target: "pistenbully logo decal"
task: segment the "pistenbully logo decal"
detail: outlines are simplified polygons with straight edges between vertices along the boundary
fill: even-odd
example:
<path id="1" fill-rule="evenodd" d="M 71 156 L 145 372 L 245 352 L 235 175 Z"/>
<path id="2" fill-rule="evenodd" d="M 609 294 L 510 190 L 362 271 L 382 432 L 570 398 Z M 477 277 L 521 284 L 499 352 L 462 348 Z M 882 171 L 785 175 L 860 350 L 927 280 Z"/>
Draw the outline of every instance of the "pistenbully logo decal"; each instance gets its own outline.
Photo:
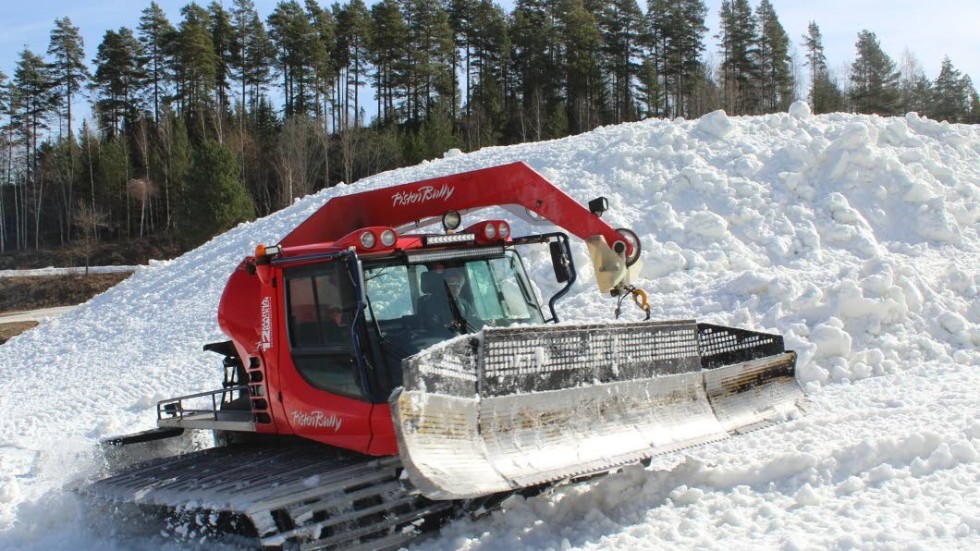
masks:
<path id="1" fill-rule="evenodd" d="M 404 191 L 398 192 L 392 195 L 392 206 L 404 206 L 416 204 L 440 199 L 444 201 L 448 200 L 454 193 L 454 187 L 447 185 L 443 185 L 438 188 L 431 186 L 424 186 L 413 191 Z"/>

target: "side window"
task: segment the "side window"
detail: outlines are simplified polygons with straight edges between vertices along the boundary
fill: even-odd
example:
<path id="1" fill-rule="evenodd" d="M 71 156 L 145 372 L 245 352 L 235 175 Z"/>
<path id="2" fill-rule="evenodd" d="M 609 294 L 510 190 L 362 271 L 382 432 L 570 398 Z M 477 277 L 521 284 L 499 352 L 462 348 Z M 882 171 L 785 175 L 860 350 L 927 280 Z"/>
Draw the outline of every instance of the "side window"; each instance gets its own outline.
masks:
<path id="1" fill-rule="evenodd" d="M 336 261 L 286 271 L 285 275 L 288 315 L 289 337 L 293 362 L 299 372 L 312 386 L 325 390 L 355 397 L 363 396 L 357 363 L 354 357 L 351 339 L 351 325 L 356 309 L 355 290 L 345 263 Z"/>
<path id="2" fill-rule="evenodd" d="M 504 257 L 491 260 L 490 264 L 495 280 L 499 285 L 502 305 L 505 311 L 505 316 L 511 323 L 542 323 L 543 319 L 538 301 L 535 296 L 531 283 L 527 278 L 522 261 L 519 255 L 511 251 Z"/>

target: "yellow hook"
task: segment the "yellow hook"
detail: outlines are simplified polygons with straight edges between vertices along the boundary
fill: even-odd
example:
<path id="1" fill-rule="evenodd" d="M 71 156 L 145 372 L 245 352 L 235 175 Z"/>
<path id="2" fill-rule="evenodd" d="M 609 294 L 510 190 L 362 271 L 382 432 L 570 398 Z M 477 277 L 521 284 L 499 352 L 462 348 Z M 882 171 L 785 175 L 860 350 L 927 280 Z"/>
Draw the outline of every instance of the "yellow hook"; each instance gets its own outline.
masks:
<path id="1" fill-rule="evenodd" d="M 647 321 L 651 315 L 650 307 L 648 303 L 648 298 L 646 292 L 641 289 L 635 288 L 631 289 L 631 294 L 636 305 L 645 311 Z"/>

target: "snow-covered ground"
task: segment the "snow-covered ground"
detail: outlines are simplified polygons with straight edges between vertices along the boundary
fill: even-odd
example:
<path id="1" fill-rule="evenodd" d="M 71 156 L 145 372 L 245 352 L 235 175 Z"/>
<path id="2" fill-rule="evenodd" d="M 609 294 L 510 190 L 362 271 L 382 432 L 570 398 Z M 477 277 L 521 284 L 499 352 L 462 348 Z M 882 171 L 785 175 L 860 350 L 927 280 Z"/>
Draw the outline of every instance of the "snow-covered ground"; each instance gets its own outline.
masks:
<path id="1" fill-rule="evenodd" d="M 643 240 L 645 266 L 639 286 L 649 291 L 655 319 L 686 318 L 778 332 L 800 353 L 799 376 L 810 396 L 807 416 L 775 427 L 658 459 L 653 464 L 525 500 L 513 500 L 487 520 L 458 522 L 418 547 L 449 550 L 705 548 L 728 549 L 980 549 L 980 351 L 980 127 L 939 123 L 918 117 L 886 118 L 838 114 L 813 117 L 802 103 L 783 115 L 731 118 L 718 111 L 695 121 L 648 121 L 605 128 L 562 140 L 459 154 L 323 191 L 267 218 L 238 227 L 175 260 L 142 267 L 113 290 L 0 346 L 0 549 L 186 549 L 195 543 L 113 530 L 112 521 L 94 521 L 69 488 L 98 471 L 94 445 L 102 437 L 152 427 L 156 400 L 213 387 L 221 373 L 214 356 L 201 351 L 201 344 L 221 338 L 214 316 L 224 281 L 240 259 L 260 243 L 272 243 L 333 196 L 523 159 L 582 202 L 603 194 L 610 199 L 612 225 L 634 228 Z M 575 290 L 561 305 L 566 320 L 611 320 L 614 304 L 593 290 L 590 271 L 583 269 Z M 532 276 L 551 278 L 545 253 L 530 257 Z M 588 265 L 584 245 L 576 244 L 578 266 Z"/>

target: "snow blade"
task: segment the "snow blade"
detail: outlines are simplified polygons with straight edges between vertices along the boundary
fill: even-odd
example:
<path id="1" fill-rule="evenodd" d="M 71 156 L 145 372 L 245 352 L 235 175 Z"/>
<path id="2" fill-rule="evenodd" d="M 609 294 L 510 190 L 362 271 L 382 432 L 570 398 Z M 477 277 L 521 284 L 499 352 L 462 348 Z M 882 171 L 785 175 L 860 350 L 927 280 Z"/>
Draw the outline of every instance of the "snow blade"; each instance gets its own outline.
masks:
<path id="1" fill-rule="evenodd" d="M 803 395 L 795 376 L 796 353 L 785 351 L 780 336 L 685 321 L 489 329 L 427 350 L 404 361 L 404 385 L 390 397 L 402 460 L 414 486 L 431 499 L 469 498 L 597 473 L 657 455 L 708 442 L 783 420 L 794 414 Z"/>

